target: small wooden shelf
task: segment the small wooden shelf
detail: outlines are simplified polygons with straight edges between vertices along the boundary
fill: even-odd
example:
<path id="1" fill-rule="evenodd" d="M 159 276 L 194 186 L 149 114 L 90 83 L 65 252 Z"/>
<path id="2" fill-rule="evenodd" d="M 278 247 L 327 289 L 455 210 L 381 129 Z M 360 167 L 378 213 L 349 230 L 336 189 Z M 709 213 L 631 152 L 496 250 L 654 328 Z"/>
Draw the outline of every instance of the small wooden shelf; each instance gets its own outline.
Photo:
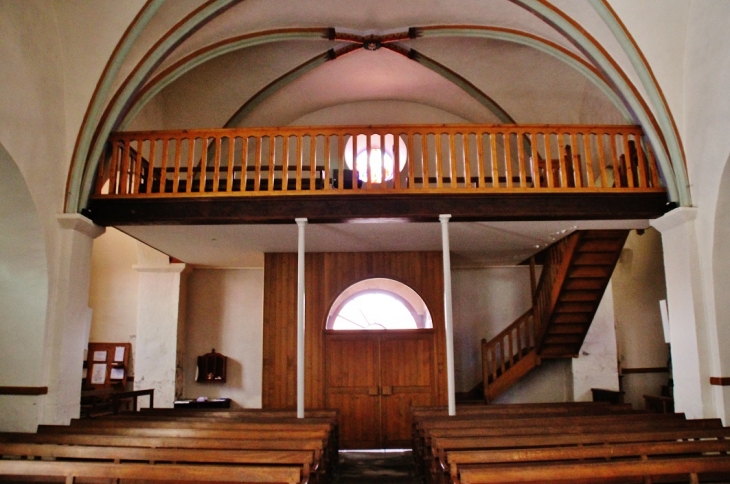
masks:
<path id="1" fill-rule="evenodd" d="M 226 383 L 226 377 L 227 357 L 219 353 L 216 353 L 214 348 L 211 352 L 198 357 L 197 362 L 197 376 L 196 381 L 199 383 Z"/>

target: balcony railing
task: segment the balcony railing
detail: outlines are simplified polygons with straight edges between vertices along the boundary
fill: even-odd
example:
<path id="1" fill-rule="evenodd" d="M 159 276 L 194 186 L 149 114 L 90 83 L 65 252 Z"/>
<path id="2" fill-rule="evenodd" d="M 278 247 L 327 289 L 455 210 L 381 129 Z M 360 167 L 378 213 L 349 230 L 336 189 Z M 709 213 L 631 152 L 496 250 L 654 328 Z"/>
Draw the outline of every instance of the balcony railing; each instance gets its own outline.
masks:
<path id="1" fill-rule="evenodd" d="M 340 127 L 302 127 L 193 130 L 113 133 L 106 155 L 100 163 L 95 191 L 95 197 L 166 197 L 261 196 L 322 194 L 443 193 L 534 192 L 664 192 L 655 158 L 639 126 L 419 125 L 413 126 Z"/>

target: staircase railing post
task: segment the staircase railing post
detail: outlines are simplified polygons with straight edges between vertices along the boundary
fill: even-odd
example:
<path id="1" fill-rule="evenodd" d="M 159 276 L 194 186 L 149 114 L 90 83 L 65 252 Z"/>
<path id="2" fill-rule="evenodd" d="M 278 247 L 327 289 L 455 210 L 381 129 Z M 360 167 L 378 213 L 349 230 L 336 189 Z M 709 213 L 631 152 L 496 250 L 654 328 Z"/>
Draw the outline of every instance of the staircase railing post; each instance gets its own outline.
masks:
<path id="1" fill-rule="evenodd" d="M 442 230 L 442 241 L 444 277 L 444 302 L 446 345 L 447 369 L 448 414 L 453 417 L 456 413 L 455 406 L 454 358 L 453 349 L 452 297 L 451 284 L 451 271 L 448 222 L 452 215 L 442 214 L 439 218 Z"/>

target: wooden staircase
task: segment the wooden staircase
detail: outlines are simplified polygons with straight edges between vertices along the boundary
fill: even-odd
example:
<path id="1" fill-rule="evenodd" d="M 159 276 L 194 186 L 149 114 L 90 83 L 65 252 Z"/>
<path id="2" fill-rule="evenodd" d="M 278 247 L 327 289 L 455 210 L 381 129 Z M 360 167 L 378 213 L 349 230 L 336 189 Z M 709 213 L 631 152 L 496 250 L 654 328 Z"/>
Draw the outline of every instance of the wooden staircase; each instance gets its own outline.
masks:
<path id="1" fill-rule="evenodd" d="M 577 357 L 581 347 L 618 259 L 628 234 L 628 230 L 608 230 L 604 231 L 577 231 L 543 251 L 545 259 L 539 283 L 535 285 L 534 260 L 531 265 L 533 285 L 533 306 L 491 341 L 482 340 L 482 360 L 484 383 L 484 396 L 487 402 L 491 401 L 540 364 L 542 358 L 568 358 Z"/>

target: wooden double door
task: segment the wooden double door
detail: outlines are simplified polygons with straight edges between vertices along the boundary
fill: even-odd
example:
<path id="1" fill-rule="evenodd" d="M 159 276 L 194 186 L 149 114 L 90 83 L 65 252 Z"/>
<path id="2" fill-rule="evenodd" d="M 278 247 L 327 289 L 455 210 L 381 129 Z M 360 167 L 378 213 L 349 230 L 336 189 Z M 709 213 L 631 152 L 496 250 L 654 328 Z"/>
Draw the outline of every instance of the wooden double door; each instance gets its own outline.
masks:
<path id="1" fill-rule="evenodd" d="M 411 448 L 411 428 L 410 407 L 432 405 L 436 400 L 436 379 L 434 359 L 434 330 L 423 329 L 404 331 L 326 331 L 326 388 L 327 408 L 339 409 L 340 447 L 344 449 L 397 448 Z"/>

